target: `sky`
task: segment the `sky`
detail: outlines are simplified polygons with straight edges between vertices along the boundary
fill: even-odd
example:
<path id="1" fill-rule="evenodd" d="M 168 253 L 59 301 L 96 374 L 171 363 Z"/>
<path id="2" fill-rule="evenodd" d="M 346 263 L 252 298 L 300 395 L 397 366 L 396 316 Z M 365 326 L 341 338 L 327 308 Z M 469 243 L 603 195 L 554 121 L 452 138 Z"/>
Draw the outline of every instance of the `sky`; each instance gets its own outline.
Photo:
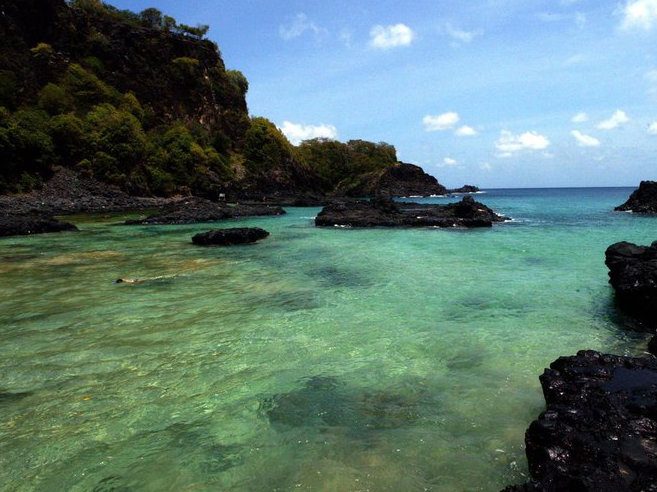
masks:
<path id="1" fill-rule="evenodd" d="M 418 164 L 449 188 L 471 183 L 484 188 L 598 186 L 637 186 L 641 180 L 657 180 L 657 0 L 413 0 L 334 0 L 330 2 L 310 0 L 108 0 L 113 6 L 138 12 L 152 6 L 188 25 L 209 24 L 208 38 L 218 44 L 227 68 L 241 70 L 250 82 L 247 97 L 250 115 L 269 118 L 296 144 L 305 138 L 324 137 L 345 141 L 359 139 L 394 144 L 400 161 Z"/>

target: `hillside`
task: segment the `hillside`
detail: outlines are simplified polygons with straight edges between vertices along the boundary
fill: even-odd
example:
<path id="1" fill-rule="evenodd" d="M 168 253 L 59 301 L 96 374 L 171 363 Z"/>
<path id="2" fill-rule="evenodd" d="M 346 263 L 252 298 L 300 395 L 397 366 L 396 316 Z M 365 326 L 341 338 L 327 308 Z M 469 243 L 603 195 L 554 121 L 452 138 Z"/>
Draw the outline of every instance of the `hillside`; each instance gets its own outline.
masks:
<path id="1" fill-rule="evenodd" d="M 166 196 L 194 194 L 215 200 L 222 195 L 237 198 L 259 199 L 271 195 L 297 195 L 354 194 L 356 190 L 371 189 L 372 174 L 378 176 L 399 165 L 393 145 L 355 140 L 345 143 L 321 140 L 308 141 L 295 148 L 272 122 L 265 118 L 249 116 L 246 100 L 248 81 L 240 71 L 226 69 L 217 44 L 203 38 L 209 26 L 186 26 L 153 8 L 137 13 L 122 11 L 96 0 L 0 0 L 0 143 L 0 193 L 24 193 L 40 187 L 58 165 L 74 170 L 82 176 L 115 186 L 134 196 Z M 365 178 L 371 186 L 361 186 Z"/>

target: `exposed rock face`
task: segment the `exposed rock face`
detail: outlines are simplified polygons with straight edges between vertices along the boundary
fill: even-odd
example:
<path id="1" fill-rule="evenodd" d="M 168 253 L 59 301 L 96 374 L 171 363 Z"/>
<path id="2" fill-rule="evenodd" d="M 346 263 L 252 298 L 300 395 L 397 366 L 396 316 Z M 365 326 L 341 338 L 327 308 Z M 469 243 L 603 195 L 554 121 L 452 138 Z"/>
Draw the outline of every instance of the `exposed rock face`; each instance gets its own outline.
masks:
<path id="1" fill-rule="evenodd" d="M 498 215 L 485 205 L 475 201 L 470 197 L 464 197 L 462 201 L 445 205 L 394 202 L 390 199 L 378 197 L 371 201 L 360 201 L 348 203 L 340 203 L 326 206 L 317 216 L 315 222 L 317 226 L 379 227 L 491 227 L 494 222 L 503 222 L 505 218 Z"/>
<path id="2" fill-rule="evenodd" d="M 636 245 L 628 242 L 621 242 L 611 245 L 606 251 L 606 264 L 609 269 L 610 282 L 616 291 L 616 299 L 620 308 L 629 315 L 635 318 L 649 328 L 657 328 L 657 240 L 650 247 Z"/>
<path id="3" fill-rule="evenodd" d="M 477 187 L 472 185 L 465 185 L 459 188 L 449 190 L 449 193 L 476 193 L 480 191 L 481 190 Z"/>
<path id="4" fill-rule="evenodd" d="M 4 213 L 0 215 L 0 236 L 7 237 L 5 236 L 25 235 L 46 233 L 77 230 L 76 226 L 67 222 L 61 222 L 50 216 L 35 214 L 10 214 Z"/>
<path id="5" fill-rule="evenodd" d="M 558 358 L 540 378 L 548 409 L 529 427 L 526 436 L 526 451 L 533 482 L 525 486 L 509 487 L 507 491 L 593 492 L 608 491 L 657 491 L 657 358 L 633 358 L 602 354 L 591 351 L 581 351 L 575 356 Z"/>
<path id="6" fill-rule="evenodd" d="M 443 195 L 447 193 L 447 189 L 437 181 L 435 177 L 425 173 L 421 167 L 406 163 L 400 163 L 380 173 L 371 173 L 361 176 L 359 183 L 345 191 L 343 186 L 336 194 L 345 194 L 353 197 L 378 195 L 395 197 L 408 196 L 422 196 Z"/>
<path id="7" fill-rule="evenodd" d="M 637 213 L 657 214 L 657 182 L 653 181 L 642 181 L 638 189 L 634 191 L 625 203 L 615 208 L 615 210 L 622 211 L 631 211 Z"/>
<path id="8" fill-rule="evenodd" d="M 203 246 L 214 245 L 223 245 L 221 246 L 237 245 L 253 243 L 269 236 L 268 232 L 259 228 L 233 228 L 229 229 L 216 229 L 193 236 L 192 241 L 194 244 Z"/>
<path id="9" fill-rule="evenodd" d="M 224 203 L 216 203 L 199 197 L 189 197 L 177 200 L 167 206 L 160 212 L 143 219 L 126 221 L 124 225 L 162 225 L 185 224 L 207 222 L 214 222 L 231 218 L 250 216 L 281 215 L 286 213 L 281 207 L 261 205 L 242 205 L 230 206 Z"/>

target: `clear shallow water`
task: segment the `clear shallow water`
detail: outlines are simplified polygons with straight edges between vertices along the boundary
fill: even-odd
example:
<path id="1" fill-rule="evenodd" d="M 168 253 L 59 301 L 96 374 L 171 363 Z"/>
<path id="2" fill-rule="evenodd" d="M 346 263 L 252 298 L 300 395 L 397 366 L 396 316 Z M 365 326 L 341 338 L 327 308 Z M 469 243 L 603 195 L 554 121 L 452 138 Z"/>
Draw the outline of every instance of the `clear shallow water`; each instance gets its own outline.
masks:
<path id="1" fill-rule="evenodd" d="M 604 262 L 605 247 L 621 239 L 647 244 L 657 238 L 657 219 L 612 212 L 633 190 L 615 189 L 493 190 L 476 198 L 515 220 L 488 230 L 359 230 L 314 228 L 312 219 L 319 209 L 291 209 L 286 217 L 230 221 L 221 226 L 255 225 L 269 230 L 272 236 L 257 245 L 232 248 L 194 248 L 190 236 L 213 226 L 131 227 L 114 225 L 124 217 L 73 217 L 82 232 L 0 239 L 0 490 L 6 491 L 431 491 L 497 491 L 507 484 L 523 481 L 526 470 L 523 445 L 524 430 L 544 407 L 537 376 L 556 358 L 586 348 L 625 354 L 640 354 L 648 337 L 624 330 L 625 321 L 614 310 Z M 140 285 L 114 284 L 117 277 L 156 278 Z"/>

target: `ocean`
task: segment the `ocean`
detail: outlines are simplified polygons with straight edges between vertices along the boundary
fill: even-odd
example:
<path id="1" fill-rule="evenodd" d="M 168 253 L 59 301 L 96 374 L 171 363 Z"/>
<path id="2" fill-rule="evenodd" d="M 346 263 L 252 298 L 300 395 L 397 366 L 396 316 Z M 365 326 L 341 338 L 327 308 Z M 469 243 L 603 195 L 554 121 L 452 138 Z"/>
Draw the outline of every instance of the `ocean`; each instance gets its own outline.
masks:
<path id="1" fill-rule="evenodd" d="M 627 329 L 631 323 L 616 311 L 604 261 L 604 249 L 621 239 L 647 245 L 657 238 L 657 218 L 612 211 L 634 191 L 630 188 L 488 190 L 475 198 L 514 220 L 483 230 L 314 228 L 318 208 L 288 208 L 288 215 L 181 226 L 122 226 L 122 221 L 140 214 L 83 215 L 66 218 L 77 224 L 81 232 L 0 239 L 0 491 L 159 491 L 495 491 L 528 478 L 523 442 L 525 430 L 545 407 L 538 377 L 553 360 L 585 348 L 626 355 L 642 355 L 649 335 Z M 223 248 L 193 247 L 191 235 L 217 227 L 259 226 L 272 234 L 256 245 Z M 148 279 L 140 284 L 115 284 L 119 277 Z M 415 201 L 445 203 L 455 198 L 430 198 Z"/>

